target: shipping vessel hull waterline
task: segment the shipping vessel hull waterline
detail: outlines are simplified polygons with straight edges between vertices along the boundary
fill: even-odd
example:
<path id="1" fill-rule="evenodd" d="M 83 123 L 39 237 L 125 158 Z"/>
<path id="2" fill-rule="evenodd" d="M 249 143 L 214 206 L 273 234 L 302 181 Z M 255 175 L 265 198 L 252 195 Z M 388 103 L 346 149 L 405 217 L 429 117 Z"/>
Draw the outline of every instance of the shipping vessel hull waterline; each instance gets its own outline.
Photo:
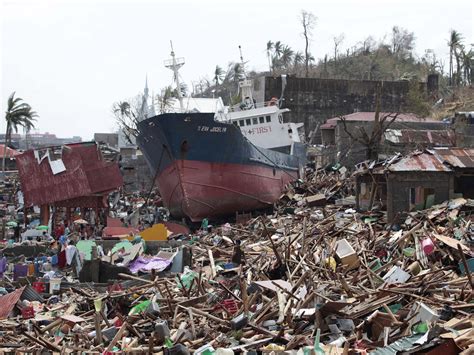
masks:
<path id="1" fill-rule="evenodd" d="M 298 178 L 300 174 L 301 164 L 297 157 L 283 153 L 258 147 L 249 142 L 242 134 L 239 128 L 230 123 L 215 121 L 213 113 L 168 113 L 145 119 L 138 124 L 139 133 L 137 142 L 153 172 L 164 204 L 175 218 L 187 217 L 193 221 L 199 221 L 206 218 L 233 214 L 237 211 L 246 211 L 268 207 L 277 200 L 286 184 Z"/>

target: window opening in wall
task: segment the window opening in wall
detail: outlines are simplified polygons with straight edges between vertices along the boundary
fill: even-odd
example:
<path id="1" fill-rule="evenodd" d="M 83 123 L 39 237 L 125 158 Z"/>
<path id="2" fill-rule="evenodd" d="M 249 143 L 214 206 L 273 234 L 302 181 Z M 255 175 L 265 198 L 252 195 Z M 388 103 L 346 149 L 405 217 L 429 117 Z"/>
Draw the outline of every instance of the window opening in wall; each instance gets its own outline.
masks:
<path id="1" fill-rule="evenodd" d="M 255 125 L 258 124 L 258 118 L 257 117 L 253 117 L 252 119 L 252 123 Z"/>
<path id="2" fill-rule="evenodd" d="M 264 119 L 265 121 L 264 117 L 259 117 L 259 123 L 262 124 L 265 122 Z"/>
<path id="3" fill-rule="evenodd" d="M 241 120 L 240 119 L 239 124 L 241 127 L 244 126 L 245 126 L 245 121 L 243 120 Z"/>
<path id="4" fill-rule="evenodd" d="M 271 116 L 266 116 L 265 119 L 266 117 L 266 121 L 267 123 L 271 122 Z"/>
<path id="5" fill-rule="evenodd" d="M 246 124 L 247 126 L 251 125 L 251 119 L 246 119 Z"/>

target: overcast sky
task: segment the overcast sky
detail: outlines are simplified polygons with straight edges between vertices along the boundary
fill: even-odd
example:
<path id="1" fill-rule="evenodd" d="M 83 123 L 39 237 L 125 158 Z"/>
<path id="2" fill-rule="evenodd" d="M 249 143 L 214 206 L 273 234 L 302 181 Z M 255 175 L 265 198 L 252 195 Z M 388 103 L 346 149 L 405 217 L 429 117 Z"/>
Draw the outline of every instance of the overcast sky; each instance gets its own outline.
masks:
<path id="1" fill-rule="evenodd" d="M 9 94 L 14 91 L 28 102 L 40 115 L 37 126 L 40 132 L 48 131 L 62 137 L 77 135 L 90 140 L 95 132 L 110 132 L 116 128 L 110 109 L 114 102 L 133 96 L 142 90 L 147 74 L 150 89 L 159 92 L 162 87 L 171 84 L 171 71 L 163 67 L 163 61 L 169 58 L 170 48 L 169 41 L 173 40 L 176 54 L 187 61 L 180 73 L 188 85 L 204 76 L 211 78 L 216 64 L 226 67 L 228 62 L 239 60 L 238 44 L 242 45 L 244 58 L 249 62 L 249 69 L 266 70 L 267 66 L 265 47 L 268 40 L 279 40 L 297 50 L 305 49 L 298 16 L 303 8 L 318 17 L 310 50 L 317 59 L 332 51 L 333 37 L 345 33 L 342 50 L 371 35 L 376 39 L 383 39 L 395 24 L 414 32 L 416 37 L 416 52 L 421 56 L 426 49 L 434 49 L 437 55 L 446 60 L 448 53 L 447 40 L 450 29 L 455 29 L 463 34 L 466 45 L 474 42 L 473 1 L 362 0 L 344 1 L 327 0 L 311 1 L 210 0 L 188 1 L 167 0 L 153 1 L 128 0 L 116 1 L 98 0 L 94 1 L 0 0 L 1 38 L 1 95 L 2 113 Z M 5 126 L 2 116 L 0 127 L 3 133 Z"/>

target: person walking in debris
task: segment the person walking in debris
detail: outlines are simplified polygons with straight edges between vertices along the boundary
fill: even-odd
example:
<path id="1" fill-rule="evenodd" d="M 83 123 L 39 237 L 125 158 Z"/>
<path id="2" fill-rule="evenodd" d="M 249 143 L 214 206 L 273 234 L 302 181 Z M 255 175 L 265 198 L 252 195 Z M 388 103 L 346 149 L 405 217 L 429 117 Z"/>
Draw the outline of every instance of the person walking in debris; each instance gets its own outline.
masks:
<path id="1" fill-rule="evenodd" d="M 15 242 L 19 242 L 20 240 L 20 234 L 21 228 L 19 223 L 17 223 L 17 224 L 14 228 L 14 238 Z"/>
<path id="2" fill-rule="evenodd" d="M 241 247 L 241 241 L 239 240 L 237 240 L 235 245 L 234 246 L 233 252 L 232 259 L 231 258 L 232 263 L 239 265 L 245 264 L 245 256 L 244 252 Z"/>

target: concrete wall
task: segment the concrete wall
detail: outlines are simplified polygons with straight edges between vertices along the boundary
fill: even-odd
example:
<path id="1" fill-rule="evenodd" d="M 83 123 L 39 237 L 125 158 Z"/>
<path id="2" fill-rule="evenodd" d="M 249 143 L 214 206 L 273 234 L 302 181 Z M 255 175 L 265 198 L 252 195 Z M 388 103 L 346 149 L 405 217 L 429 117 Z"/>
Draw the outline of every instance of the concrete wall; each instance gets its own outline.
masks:
<path id="1" fill-rule="evenodd" d="M 102 142 L 107 144 L 112 147 L 118 147 L 118 134 L 116 133 L 95 133 L 94 136 L 94 140 L 97 142 Z"/>
<path id="2" fill-rule="evenodd" d="M 456 145 L 459 147 L 474 147 L 474 125 L 473 119 L 463 114 L 456 114 L 454 118 L 454 124 L 453 124 L 456 136 Z"/>
<path id="3" fill-rule="evenodd" d="M 446 172 L 428 172 L 417 171 L 413 172 L 405 172 L 389 173 L 387 180 L 387 215 L 388 221 L 392 221 L 399 212 L 408 212 L 410 208 L 410 188 L 416 188 L 420 187 L 424 189 L 433 189 L 435 196 L 435 204 L 444 202 L 450 198 L 453 194 L 453 188 L 454 174 Z"/>
<path id="4" fill-rule="evenodd" d="M 143 155 L 139 154 L 132 156 L 126 156 L 122 155 L 122 160 L 120 163 L 120 168 L 123 176 L 124 182 L 124 188 L 126 192 L 144 191 L 148 191 L 151 187 L 153 178 L 152 173 Z"/>
<path id="5" fill-rule="evenodd" d="M 285 100 L 283 106 L 292 110 L 288 114 L 292 122 L 304 122 L 306 135 L 329 118 L 358 111 L 375 111 L 375 93 L 379 81 L 366 81 L 331 79 L 287 77 L 287 84 L 284 95 Z M 409 88 L 408 81 L 383 81 L 381 105 L 383 111 L 398 111 L 403 107 Z M 281 97 L 282 82 L 281 78 L 265 77 L 265 85 L 261 85 L 255 96 L 259 98 L 264 97 L 264 100 L 269 100 L 273 97 Z M 320 136 L 316 135 L 316 143 L 320 143 Z M 425 89 L 427 85 L 421 84 Z"/>

